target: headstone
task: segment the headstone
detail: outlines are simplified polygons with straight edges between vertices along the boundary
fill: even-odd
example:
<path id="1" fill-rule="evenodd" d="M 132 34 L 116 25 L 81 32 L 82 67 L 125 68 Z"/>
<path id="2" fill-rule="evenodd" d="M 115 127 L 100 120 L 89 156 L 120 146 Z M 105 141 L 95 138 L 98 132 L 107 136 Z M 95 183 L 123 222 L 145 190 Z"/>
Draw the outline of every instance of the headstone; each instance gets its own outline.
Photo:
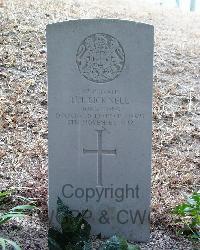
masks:
<path id="1" fill-rule="evenodd" d="M 48 64 L 48 107 L 49 113 L 48 117 L 49 127 L 49 214 L 54 227 L 58 224 L 55 216 L 57 197 L 59 196 L 74 212 L 88 209 L 86 216 L 94 234 L 100 233 L 105 236 L 110 236 L 114 234 L 120 234 L 131 240 L 142 241 L 147 241 L 149 237 L 149 217 L 151 177 L 152 100 L 153 36 L 153 26 L 130 21 L 112 20 L 100 20 L 83 20 L 69 21 L 48 25 L 47 30 Z"/>

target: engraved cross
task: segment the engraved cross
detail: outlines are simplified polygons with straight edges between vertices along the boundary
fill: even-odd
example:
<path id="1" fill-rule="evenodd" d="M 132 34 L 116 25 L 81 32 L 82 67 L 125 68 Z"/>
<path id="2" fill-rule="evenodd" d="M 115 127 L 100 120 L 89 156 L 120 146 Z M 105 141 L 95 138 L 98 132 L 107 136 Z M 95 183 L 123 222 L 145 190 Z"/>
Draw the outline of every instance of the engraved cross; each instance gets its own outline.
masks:
<path id="1" fill-rule="evenodd" d="M 115 155 L 117 154 L 117 150 L 116 149 L 112 150 L 104 149 L 102 147 L 102 136 L 103 130 L 96 130 L 97 132 L 97 149 L 87 149 L 83 148 L 83 152 L 84 154 L 91 153 L 96 153 L 97 155 L 97 185 L 99 186 L 103 186 L 102 175 L 102 159 L 103 155 Z"/>

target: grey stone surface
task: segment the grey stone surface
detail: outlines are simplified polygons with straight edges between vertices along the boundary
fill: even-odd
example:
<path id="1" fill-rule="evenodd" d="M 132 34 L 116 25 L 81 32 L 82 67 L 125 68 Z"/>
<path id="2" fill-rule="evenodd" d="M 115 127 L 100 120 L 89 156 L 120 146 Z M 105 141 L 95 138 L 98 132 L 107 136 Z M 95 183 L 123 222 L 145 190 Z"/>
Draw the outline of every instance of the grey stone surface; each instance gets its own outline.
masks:
<path id="1" fill-rule="evenodd" d="M 153 57 L 153 26 L 129 21 L 111 20 L 79 20 L 47 25 L 48 70 L 49 150 L 49 216 L 53 225 L 57 225 L 55 213 L 58 195 L 74 212 L 88 209 L 87 220 L 91 223 L 93 234 L 101 233 L 105 236 L 116 234 L 124 235 L 128 239 L 138 241 L 147 241 L 149 237 L 149 219 L 151 172 L 151 144 L 152 122 L 152 79 Z"/>

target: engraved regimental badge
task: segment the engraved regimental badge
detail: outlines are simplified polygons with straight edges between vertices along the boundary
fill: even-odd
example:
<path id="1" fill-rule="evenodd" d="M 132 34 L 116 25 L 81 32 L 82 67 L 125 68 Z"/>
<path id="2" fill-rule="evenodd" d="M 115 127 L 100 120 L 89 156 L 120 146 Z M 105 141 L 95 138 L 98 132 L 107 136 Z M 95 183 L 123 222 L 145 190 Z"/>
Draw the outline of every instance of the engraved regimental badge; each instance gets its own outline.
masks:
<path id="1" fill-rule="evenodd" d="M 119 75 L 123 69 L 125 61 L 125 56 L 124 51 L 121 45 L 117 39 L 107 34 L 100 33 L 96 33 L 89 36 L 84 39 L 80 45 L 77 52 L 76 58 L 76 62 L 78 66 L 81 75 L 82 75 L 88 80 L 97 83 L 105 83 L 111 81 L 119 76 Z"/>

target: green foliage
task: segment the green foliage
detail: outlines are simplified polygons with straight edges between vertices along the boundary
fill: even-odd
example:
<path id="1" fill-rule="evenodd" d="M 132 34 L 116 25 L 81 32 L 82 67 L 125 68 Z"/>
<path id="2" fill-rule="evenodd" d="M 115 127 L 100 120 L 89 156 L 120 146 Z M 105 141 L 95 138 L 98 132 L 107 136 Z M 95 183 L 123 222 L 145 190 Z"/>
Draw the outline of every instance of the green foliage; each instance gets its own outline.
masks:
<path id="1" fill-rule="evenodd" d="M 23 218 L 26 214 L 26 212 L 31 210 L 35 208 L 35 206 L 29 205 L 24 205 L 20 206 L 17 206 L 11 209 L 10 211 L 3 214 L 0 214 L 0 225 L 1 225 L 7 222 L 12 219 L 19 218 Z"/>
<path id="2" fill-rule="evenodd" d="M 141 250 L 141 248 L 137 245 L 128 244 L 128 250 Z"/>
<path id="3" fill-rule="evenodd" d="M 113 236 L 105 242 L 105 243 L 102 248 L 102 250 L 126 250 L 128 249 L 128 245 L 125 239 L 121 237 L 115 235 Z"/>
<path id="4" fill-rule="evenodd" d="M 88 222 L 84 218 L 85 213 L 86 215 L 87 209 L 84 213 L 80 213 L 76 216 L 74 216 L 68 206 L 64 205 L 61 199 L 58 196 L 57 205 L 57 219 L 60 224 L 61 228 L 60 230 L 54 228 L 50 228 L 48 234 L 48 240 L 49 250 L 92 250 L 92 242 L 90 236 L 91 227 Z M 126 240 L 122 237 L 118 236 L 113 236 L 108 240 L 101 246 L 99 250 L 140 250 L 139 246 L 128 244 Z"/>
<path id="5" fill-rule="evenodd" d="M 21 205 L 13 208 L 9 211 L 8 212 L 0 213 L 0 226 L 4 224 L 10 220 L 17 218 L 22 218 L 29 212 L 35 208 L 35 206 L 31 205 Z M 17 250 L 21 250 L 21 248 L 14 242 L 8 239 L 2 238 L 0 236 L 0 247 L 3 249 L 1 250 L 5 250 L 7 246 L 12 246 L 13 249 Z M 8 200 L 8 199 L 12 194 L 12 193 L 7 191 L 4 191 L 0 192 L 0 206 L 5 205 L 5 204 Z"/>
<path id="6" fill-rule="evenodd" d="M 186 202 L 179 205 L 173 210 L 173 213 L 179 216 L 180 220 L 184 223 L 184 227 L 181 231 L 182 234 L 187 235 L 194 239 L 200 239 L 200 192 L 194 192 L 192 195 L 187 197 Z"/>
<path id="7" fill-rule="evenodd" d="M 84 220 L 84 216 L 87 211 L 84 213 L 79 213 L 76 217 L 75 215 L 74 217 L 68 206 L 67 208 L 64 204 L 59 197 L 57 203 L 57 218 L 60 223 L 61 227 L 61 231 L 54 228 L 49 228 L 48 239 L 49 249 L 52 250 L 92 250 L 92 244 L 90 238 L 90 234 L 91 228 L 87 221 Z"/>
<path id="8" fill-rule="evenodd" d="M 115 236 L 113 236 L 104 243 L 104 244 L 101 248 L 101 250 L 140 250 L 140 247 L 135 245 L 129 244 L 127 242 L 123 237 L 114 235 Z"/>
<path id="9" fill-rule="evenodd" d="M 14 250 L 21 250 L 21 248 L 14 242 L 10 240 L 4 238 L 0 238 L 0 245 L 2 249 L 2 250 L 6 250 L 7 245 L 8 246 L 12 246 Z"/>
<path id="10" fill-rule="evenodd" d="M 0 206 L 4 204 L 5 202 L 6 204 L 6 202 L 10 196 L 12 194 L 8 191 L 1 191 L 0 194 Z"/>

